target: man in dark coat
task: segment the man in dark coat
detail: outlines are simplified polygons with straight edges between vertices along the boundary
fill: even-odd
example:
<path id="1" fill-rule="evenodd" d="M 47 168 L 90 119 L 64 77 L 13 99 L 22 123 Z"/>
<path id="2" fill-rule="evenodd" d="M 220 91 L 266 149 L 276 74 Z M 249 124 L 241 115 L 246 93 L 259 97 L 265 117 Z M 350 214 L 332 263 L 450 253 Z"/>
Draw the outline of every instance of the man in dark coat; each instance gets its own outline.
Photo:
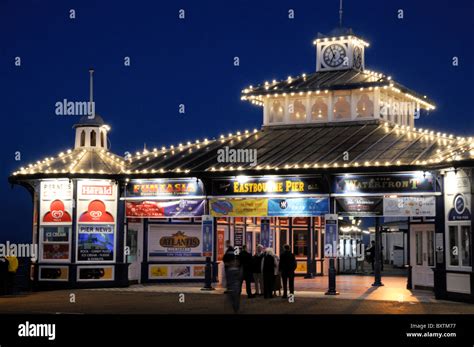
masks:
<path id="1" fill-rule="evenodd" d="M 263 275 L 263 286 L 264 298 L 267 299 L 273 298 L 273 290 L 275 279 L 275 269 L 276 265 L 275 260 L 272 249 L 268 249 L 265 251 L 265 255 L 263 259 L 262 271 Z"/>
<path id="2" fill-rule="evenodd" d="M 252 258 L 251 253 L 247 252 L 247 248 L 245 244 L 242 248 L 242 250 L 239 255 L 240 264 L 242 269 L 242 278 L 241 285 L 242 285 L 244 280 L 246 283 L 246 291 L 248 298 L 253 298 L 256 296 L 252 294 L 251 288 L 251 284 L 253 273 L 252 262 Z"/>
<path id="3" fill-rule="evenodd" d="M 283 293 L 282 299 L 288 298 L 287 297 L 288 281 L 289 283 L 289 288 L 290 294 L 294 294 L 294 284 L 295 272 L 297 265 L 295 256 L 291 253 L 289 245 L 284 245 L 284 250 L 280 257 L 279 268 L 281 275 L 283 283 L 284 295 Z"/>

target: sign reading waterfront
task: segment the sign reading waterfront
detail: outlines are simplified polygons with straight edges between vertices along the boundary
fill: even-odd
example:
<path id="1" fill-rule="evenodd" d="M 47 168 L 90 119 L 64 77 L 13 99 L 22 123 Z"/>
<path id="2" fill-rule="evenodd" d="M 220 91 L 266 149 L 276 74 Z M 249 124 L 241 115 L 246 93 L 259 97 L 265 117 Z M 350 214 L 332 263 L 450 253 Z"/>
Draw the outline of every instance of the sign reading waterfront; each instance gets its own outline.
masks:
<path id="1" fill-rule="evenodd" d="M 402 174 L 372 175 L 347 175 L 335 176 L 333 184 L 333 192 L 336 194 L 369 194 L 373 193 L 377 194 L 398 193 L 402 193 L 406 194 L 413 193 L 432 193 L 436 192 L 436 186 L 434 177 L 429 173 L 420 174 L 416 173 L 404 173 Z"/>

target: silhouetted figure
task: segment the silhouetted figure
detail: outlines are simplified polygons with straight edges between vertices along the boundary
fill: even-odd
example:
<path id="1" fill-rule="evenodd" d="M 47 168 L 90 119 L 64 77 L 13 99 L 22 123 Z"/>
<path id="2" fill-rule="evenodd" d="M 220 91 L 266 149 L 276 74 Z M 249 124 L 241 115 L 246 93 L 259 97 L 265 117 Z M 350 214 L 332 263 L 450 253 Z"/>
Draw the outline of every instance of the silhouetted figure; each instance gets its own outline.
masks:
<path id="1" fill-rule="evenodd" d="M 284 245 L 284 250 L 280 257 L 279 268 L 281 276 L 283 283 L 283 287 L 284 293 L 282 298 L 287 298 L 288 290 L 288 282 L 289 284 L 289 288 L 290 294 L 294 294 L 294 284 L 295 272 L 297 265 L 296 259 L 294 255 L 290 250 L 290 245 Z"/>
<path id="2" fill-rule="evenodd" d="M 264 258 L 262 263 L 263 283 L 264 298 L 266 299 L 273 298 L 273 293 L 275 277 L 275 272 L 276 264 L 274 256 L 272 249 L 266 249 Z"/>
<path id="3" fill-rule="evenodd" d="M 256 296 L 252 294 L 251 288 L 251 284 L 253 273 L 252 262 L 253 260 L 251 254 L 247 252 L 247 248 L 245 244 L 242 248 L 242 250 L 239 255 L 240 263 L 240 265 L 242 269 L 242 275 L 241 286 L 245 280 L 246 286 L 246 291 L 248 298 L 253 298 Z"/>

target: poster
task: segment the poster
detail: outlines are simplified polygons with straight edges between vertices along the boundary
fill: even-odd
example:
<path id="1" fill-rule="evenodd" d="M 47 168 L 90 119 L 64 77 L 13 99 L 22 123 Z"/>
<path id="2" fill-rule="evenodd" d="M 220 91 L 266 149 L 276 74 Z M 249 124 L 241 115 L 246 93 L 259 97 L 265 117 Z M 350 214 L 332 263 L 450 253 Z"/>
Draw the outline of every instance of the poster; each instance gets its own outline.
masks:
<path id="1" fill-rule="evenodd" d="M 40 225 L 63 224 L 72 224 L 72 210 L 73 188 L 73 183 L 67 179 L 59 179 L 57 180 L 47 180 L 41 181 L 40 188 Z"/>
<path id="2" fill-rule="evenodd" d="M 225 216 L 230 217 L 261 216 L 268 216 L 268 199 L 210 199 L 210 211 L 212 216 L 217 217 L 221 217 Z"/>
<path id="3" fill-rule="evenodd" d="M 109 281 L 114 280 L 114 266 L 92 266 L 84 267 L 78 267 L 77 278 L 78 281 Z"/>
<path id="4" fill-rule="evenodd" d="M 191 258 L 202 257 L 202 231 L 200 225 L 170 225 L 153 225 L 149 227 L 148 240 L 148 244 L 149 260 L 158 259 L 165 257 L 172 257 L 187 258 Z"/>
<path id="5" fill-rule="evenodd" d="M 205 200 L 184 200 L 162 201 L 152 201 L 147 200 L 143 201 L 126 201 L 126 216 L 129 217 L 151 218 L 164 217 L 188 217 L 201 216 L 204 212 Z"/>
<path id="6" fill-rule="evenodd" d="M 82 224 L 78 228 L 78 261 L 114 261 L 114 225 L 110 224 L 106 225 Z"/>
<path id="7" fill-rule="evenodd" d="M 205 276 L 205 265 L 203 264 L 194 265 L 188 264 L 149 264 L 149 270 L 148 275 L 149 279 L 203 279 Z"/>
<path id="8" fill-rule="evenodd" d="M 241 248 L 243 246 L 244 242 L 243 237 L 244 239 L 244 227 L 242 226 L 235 226 L 234 231 L 234 241 L 233 246 Z"/>
<path id="9" fill-rule="evenodd" d="M 337 251 L 338 239 L 338 218 L 337 214 L 326 214 L 325 217 L 325 244 L 324 249 L 325 257 L 331 257 L 336 258 L 338 253 Z"/>
<path id="10" fill-rule="evenodd" d="M 262 218 L 261 222 L 260 243 L 263 247 L 268 248 L 273 248 L 273 233 L 270 228 L 270 221 L 271 220 Z"/>
<path id="11" fill-rule="evenodd" d="M 69 279 L 69 270 L 68 266 L 40 266 L 39 269 L 39 280 L 48 281 L 68 281 Z"/>
<path id="12" fill-rule="evenodd" d="M 329 198 L 290 198 L 286 199 L 268 199 L 268 216 L 312 216 L 325 214 L 329 212 Z"/>
<path id="13" fill-rule="evenodd" d="M 222 261 L 225 253 L 225 230 L 221 229 L 218 229 L 217 232 L 217 261 Z"/>
<path id="14" fill-rule="evenodd" d="M 117 202 L 117 184 L 110 180 L 91 180 L 85 179 L 78 181 L 77 192 L 77 236 L 76 240 L 77 248 L 77 262 L 109 262 L 115 260 L 115 233 Z"/>
<path id="15" fill-rule="evenodd" d="M 383 214 L 383 198 L 379 197 L 346 197 L 342 198 L 336 198 L 336 210 L 338 214 L 342 214 L 354 216 L 378 216 Z"/>
<path id="16" fill-rule="evenodd" d="M 447 222 L 461 222 L 470 221 L 472 217 L 472 212 L 471 199 L 472 195 L 471 190 L 471 179 L 468 174 L 469 171 L 463 170 L 459 170 L 458 172 L 448 171 L 445 176 L 445 207 Z"/>
<path id="17" fill-rule="evenodd" d="M 41 259 L 45 261 L 48 260 L 61 260 L 65 261 L 69 260 L 69 245 L 68 243 L 64 244 L 60 243 L 45 243 L 42 247 L 42 255 Z"/>
<path id="18" fill-rule="evenodd" d="M 413 217 L 417 216 L 432 217 L 436 216 L 436 200 L 434 196 L 430 196 L 428 197 L 385 197 L 383 204 L 383 215 L 387 217 L 394 217 L 398 216 Z"/>
<path id="19" fill-rule="evenodd" d="M 213 249 L 214 237 L 213 239 L 214 230 L 213 217 L 207 215 L 202 217 L 202 232 L 203 246 L 202 255 L 206 257 L 212 257 L 213 253 Z"/>

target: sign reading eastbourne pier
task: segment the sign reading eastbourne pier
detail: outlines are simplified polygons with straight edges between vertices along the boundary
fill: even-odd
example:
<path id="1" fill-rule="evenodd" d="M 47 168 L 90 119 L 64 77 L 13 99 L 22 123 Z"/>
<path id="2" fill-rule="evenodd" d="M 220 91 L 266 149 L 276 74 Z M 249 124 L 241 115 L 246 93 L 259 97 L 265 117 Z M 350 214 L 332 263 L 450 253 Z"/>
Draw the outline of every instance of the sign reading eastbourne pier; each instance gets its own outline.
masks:
<path id="1" fill-rule="evenodd" d="M 398 174 L 376 175 L 342 175 L 334 177 L 333 186 L 333 193 L 345 195 L 374 194 L 402 194 L 436 193 L 436 183 L 435 179 L 431 174 L 427 173 L 406 173 Z"/>
<path id="2" fill-rule="evenodd" d="M 244 176 L 236 178 L 220 179 L 212 181 L 212 195 L 217 196 L 242 196 L 273 195 L 292 195 L 290 194 L 300 195 L 323 194 L 328 192 L 324 188 L 323 179 L 319 176 L 297 177 L 251 177 Z"/>

